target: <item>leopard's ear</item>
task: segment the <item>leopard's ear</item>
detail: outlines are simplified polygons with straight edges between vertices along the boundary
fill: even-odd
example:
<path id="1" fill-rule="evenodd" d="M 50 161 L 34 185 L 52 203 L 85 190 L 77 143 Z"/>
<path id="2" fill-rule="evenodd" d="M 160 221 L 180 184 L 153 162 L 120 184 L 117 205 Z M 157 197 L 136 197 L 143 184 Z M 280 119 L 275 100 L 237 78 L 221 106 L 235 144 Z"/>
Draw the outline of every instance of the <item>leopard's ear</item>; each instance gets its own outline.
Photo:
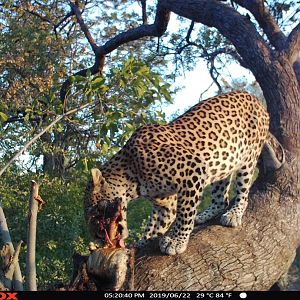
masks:
<path id="1" fill-rule="evenodd" d="M 99 185 L 100 185 L 100 184 L 104 179 L 101 172 L 98 168 L 93 168 L 91 171 L 91 172 L 93 183 L 94 186 Z"/>

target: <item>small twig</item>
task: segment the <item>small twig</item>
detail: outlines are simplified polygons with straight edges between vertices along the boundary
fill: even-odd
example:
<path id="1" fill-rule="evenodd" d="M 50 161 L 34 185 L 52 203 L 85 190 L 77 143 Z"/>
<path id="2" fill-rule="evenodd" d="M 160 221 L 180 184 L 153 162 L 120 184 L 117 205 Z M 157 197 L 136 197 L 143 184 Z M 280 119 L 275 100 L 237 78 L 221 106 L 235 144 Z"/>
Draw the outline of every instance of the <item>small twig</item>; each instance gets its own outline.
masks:
<path id="1" fill-rule="evenodd" d="M 201 92 L 198 100 L 199 102 L 203 100 L 203 95 L 213 86 L 214 82 L 213 80 L 210 85 L 202 92 Z"/>
<path id="2" fill-rule="evenodd" d="M 147 7 L 146 0 L 140 0 L 142 8 L 142 17 L 143 25 L 146 25 L 148 23 L 147 16 Z"/>
<path id="3" fill-rule="evenodd" d="M 68 20 L 70 17 L 74 15 L 73 11 L 70 12 L 59 21 L 54 27 L 54 31 L 57 36 L 57 28 L 61 26 L 61 24 Z M 66 25 L 62 26 L 65 27 L 65 26 Z"/>
<path id="4" fill-rule="evenodd" d="M 191 21 L 191 23 L 187 33 L 186 38 L 185 38 L 187 43 L 190 43 L 190 37 L 192 32 L 194 28 L 195 22 L 193 21 Z"/>

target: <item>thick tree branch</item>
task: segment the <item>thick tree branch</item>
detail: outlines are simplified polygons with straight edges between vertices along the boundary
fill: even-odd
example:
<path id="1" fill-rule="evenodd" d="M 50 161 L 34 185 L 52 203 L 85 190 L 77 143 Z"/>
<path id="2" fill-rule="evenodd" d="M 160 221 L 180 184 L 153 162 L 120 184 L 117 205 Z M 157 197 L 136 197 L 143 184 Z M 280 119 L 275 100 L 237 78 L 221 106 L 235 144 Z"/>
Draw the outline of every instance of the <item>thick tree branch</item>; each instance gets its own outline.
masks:
<path id="1" fill-rule="evenodd" d="M 264 1 L 260 0 L 234 0 L 234 2 L 245 8 L 252 13 L 258 23 L 263 30 L 272 45 L 278 50 L 283 49 L 285 42 L 286 38 L 278 25 L 274 19 L 271 15 L 268 9 L 264 6 Z"/>
<path id="2" fill-rule="evenodd" d="M 290 62 L 293 63 L 299 58 L 300 44 L 300 22 L 291 32 L 287 39 L 285 47 L 285 51 Z"/>
<path id="3" fill-rule="evenodd" d="M 133 290 L 140 291 L 161 291 L 165 290 L 174 291 L 239 291 L 243 290 L 254 291 L 267 291 L 287 272 L 296 254 L 296 250 L 300 243 L 300 213 L 299 190 L 296 186 L 294 174 L 299 174 L 299 157 L 289 156 L 286 164 L 282 166 L 280 170 L 261 175 L 251 189 L 249 204 L 240 227 L 232 228 L 220 226 L 218 217 L 207 224 L 196 227 L 192 234 L 186 251 L 182 254 L 173 256 L 166 256 L 161 254 L 156 239 L 144 248 L 138 250 L 135 257 L 134 270 L 134 281 Z M 106 288 L 102 278 L 95 279 L 98 288 Z"/>
<path id="4" fill-rule="evenodd" d="M 169 20 L 170 12 L 162 7 L 158 6 L 157 9 L 155 21 L 152 25 L 142 25 L 138 27 L 119 34 L 115 37 L 111 39 L 102 46 L 97 49 L 96 53 L 98 57 L 105 55 L 111 52 L 116 49 L 120 46 L 129 42 L 135 41 L 144 37 L 158 37 L 162 36 L 165 32 L 167 28 Z"/>
<path id="5" fill-rule="evenodd" d="M 257 31 L 254 25 L 249 21 L 247 17 L 243 16 L 232 8 L 216 0 L 199 0 L 195 1 L 191 0 L 164 0 L 160 2 L 167 9 L 181 16 L 208 26 L 217 28 L 219 32 L 232 42 L 240 56 L 244 58 L 244 62 L 252 71 L 258 65 L 263 67 L 271 63 L 272 55 L 271 50 Z"/>
<path id="6" fill-rule="evenodd" d="M 170 11 L 161 6 L 159 1 L 156 14 L 155 20 L 153 24 L 149 25 L 142 25 L 138 27 L 119 34 L 105 43 L 104 45 L 96 48 L 94 52 L 95 52 L 95 61 L 94 65 L 90 68 L 85 69 L 78 72 L 74 75 L 79 75 L 86 76 L 88 69 L 92 75 L 102 71 L 105 55 L 112 52 L 120 46 L 129 42 L 137 40 L 141 38 L 150 36 L 155 37 L 159 37 L 163 35 L 167 28 L 169 21 L 170 15 Z M 61 100 L 65 103 L 67 92 L 70 85 L 70 79 L 67 79 L 63 84 L 60 93 Z"/>

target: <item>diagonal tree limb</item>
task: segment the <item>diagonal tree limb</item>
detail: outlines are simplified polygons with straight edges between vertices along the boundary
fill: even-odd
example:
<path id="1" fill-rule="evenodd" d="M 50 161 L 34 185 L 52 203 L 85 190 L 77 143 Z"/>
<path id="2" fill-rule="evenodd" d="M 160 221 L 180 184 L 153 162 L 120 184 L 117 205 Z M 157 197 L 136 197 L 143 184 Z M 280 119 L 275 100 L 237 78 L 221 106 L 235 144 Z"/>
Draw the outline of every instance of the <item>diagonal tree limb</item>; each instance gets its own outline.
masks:
<path id="1" fill-rule="evenodd" d="M 164 34 L 167 29 L 170 13 L 168 10 L 162 8 L 162 7 L 158 6 L 155 21 L 152 25 L 142 25 L 138 27 L 119 34 L 115 37 L 111 39 L 102 46 L 97 49 L 96 53 L 98 57 L 108 54 L 122 45 L 139 39 L 145 37 L 160 37 Z"/>
<path id="2" fill-rule="evenodd" d="M 6 280 L 12 283 L 12 290 L 17 290 L 19 283 L 14 280 L 13 279 L 14 275 L 16 271 L 16 267 L 20 264 L 18 264 L 18 260 L 22 244 L 23 244 L 23 241 L 19 241 L 16 247 L 16 249 L 11 257 L 11 258 L 8 265 L 6 267 L 4 274 Z"/>
<path id="3" fill-rule="evenodd" d="M 286 38 L 284 34 L 274 19 L 271 15 L 269 11 L 265 6 L 263 0 L 234 0 L 234 2 L 248 10 L 253 15 L 260 26 L 268 38 L 270 42 L 275 48 L 276 50 L 280 50 L 284 48 Z"/>
<path id="4" fill-rule="evenodd" d="M 4 173 L 7 168 L 21 155 L 23 154 L 26 149 L 30 146 L 40 137 L 47 131 L 51 128 L 57 123 L 64 118 L 85 108 L 94 105 L 92 104 L 96 105 L 98 104 L 91 103 L 90 102 L 85 104 L 71 110 L 59 116 L 52 122 L 50 124 L 37 134 L 27 143 L 12 157 L 9 161 L 0 171 L 0 176 Z"/>

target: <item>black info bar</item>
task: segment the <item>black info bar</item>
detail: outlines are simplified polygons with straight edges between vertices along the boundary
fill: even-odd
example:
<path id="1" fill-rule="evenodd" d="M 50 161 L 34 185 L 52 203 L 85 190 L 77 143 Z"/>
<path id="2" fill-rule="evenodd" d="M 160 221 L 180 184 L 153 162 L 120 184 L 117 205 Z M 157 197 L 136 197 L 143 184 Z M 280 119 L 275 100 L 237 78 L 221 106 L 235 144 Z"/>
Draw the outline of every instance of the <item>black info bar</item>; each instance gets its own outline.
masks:
<path id="1" fill-rule="evenodd" d="M 75 299 L 96 299 L 148 299 L 189 299 L 194 300 L 198 299 L 209 300 L 244 300 L 242 299 L 251 300 L 260 299 L 266 300 L 270 299 L 271 300 L 284 297 L 284 299 L 299 299 L 300 292 L 272 292 L 253 292 L 245 291 L 235 292 L 199 291 L 184 292 L 168 291 L 139 291 L 117 292 L 79 292 L 61 291 L 57 292 L 51 291 L 43 291 L 41 292 L 0 292 L 0 300 L 14 300 L 39 299 L 45 300 L 50 299 L 54 300 L 67 299 L 77 300 Z"/>

